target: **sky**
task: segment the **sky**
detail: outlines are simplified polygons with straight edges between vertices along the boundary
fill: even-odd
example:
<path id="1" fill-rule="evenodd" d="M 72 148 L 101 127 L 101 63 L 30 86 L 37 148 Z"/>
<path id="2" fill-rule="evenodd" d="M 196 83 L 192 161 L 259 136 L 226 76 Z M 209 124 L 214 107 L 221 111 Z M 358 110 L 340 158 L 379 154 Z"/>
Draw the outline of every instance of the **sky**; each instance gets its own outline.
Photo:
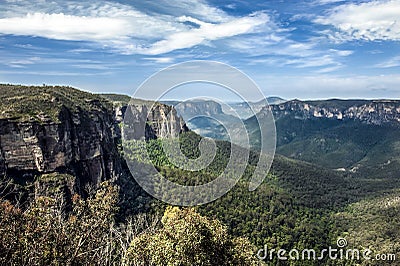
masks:
<path id="1" fill-rule="evenodd" d="M 400 98 L 400 0 L 349 1 L 327 0 L 281 1 L 276 0 L 234 1 L 218 0 L 122 0 L 118 1 L 0 0 L 0 83 L 66 85 L 93 92 L 121 93 L 132 95 L 137 87 L 151 75 L 171 65 L 191 60 L 211 60 L 231 65 L 243 72 L 256 82 L 266 96 L 278 96 L 288 99 L 365 98 Z"/>

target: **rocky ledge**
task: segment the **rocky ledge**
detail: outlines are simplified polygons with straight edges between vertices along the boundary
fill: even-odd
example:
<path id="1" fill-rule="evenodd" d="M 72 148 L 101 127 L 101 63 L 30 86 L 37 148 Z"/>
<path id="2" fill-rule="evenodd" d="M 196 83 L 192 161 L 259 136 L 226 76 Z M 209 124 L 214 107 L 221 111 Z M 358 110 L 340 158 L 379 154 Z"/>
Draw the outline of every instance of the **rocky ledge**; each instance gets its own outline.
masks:
<path id="1" fill-rule="evenodd" d="M 24 182 L 28 180 L 37 182 L 48 179 L 41 176 L 72 176 L 63 186 L 80 193 L 86 185 L 97 186 L 101 181 L 118 179 L 121 174 L 125 172 L 122 168 L 124 164 L 120 154 L 119 145 L 121 141 L 121 123 L 127 109 L 127 96 L 116 95 L 111 99 L 102 95 L 97 95 L 81 91 L 70 87 L 52 86 L 34 86 L 0 85 L 0 178 L 8 177 Z M 172 107 L 156 103 L 152 109 L 148 108 L 149 102 L 138 100 L 133 105 L 137 119 L 146 125 L 146 137 L 153 138 L 177 137 L 180 132 L 188 130 L 184 122 Z M 45 191 L 46 184 L 36 184 L 36 191 Z"/>
<path id="2" fill-rule="evenodd" d="M 104 180 L 112 179 L 117 177 L 121 167 L 116 139 L 118 127 L 116 127 L 113 115 L 110 111 L 111 104 L 100 97 L 68 87 L 55 87 L 49 86 L 35 87 L 0 85 L 0 175 L 4 176 L 29 178 L 38 175 L 56 172 L 71 174 L 77 178 L 77 182 L 83 184 L 87 183 L 96 184 Z"/>
<path id="3" fill-rule="evenodd" d="M 293 115 L 298 119 L 303 119 L 322 118 L 342 120 L 357 120 L 364 123 L 376 125 L 380 125 L 388 123 L 393 124 L 400 124 L 400 101 L 396 100 L 374 100 L 370 101 L 366 100 L 339 100 L 317 101 L 302 101 L 294 100 L 276 105 L 271 105 L 270 107 L 276 119 L 289 115 Z"/>

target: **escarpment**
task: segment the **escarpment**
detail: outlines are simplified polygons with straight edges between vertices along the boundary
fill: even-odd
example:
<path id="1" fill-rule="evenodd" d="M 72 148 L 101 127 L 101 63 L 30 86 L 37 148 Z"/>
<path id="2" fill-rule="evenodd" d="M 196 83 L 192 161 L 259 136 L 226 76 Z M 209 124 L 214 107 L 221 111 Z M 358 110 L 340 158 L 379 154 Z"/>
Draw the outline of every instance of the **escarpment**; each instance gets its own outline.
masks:
<path id="1" fill-rule="evenodd" d="M 101 182 L 107 180 L 116 180 L 125 173 L 123 160 L 118 146 L 121 141 L 121 126 L 127 107 L 122 101 L 116 106 L 115 102 L 102 96 L 81 91 L 70 87 L 52 86 L 34 86 L 0 85 L 0 179 L 10 178 L 24 184 L 28 182 L 35 182 L 35 193 L 48 194 L 49 187 L 57 184 L 65 190 L 69 190 L 68 194 L 78 192 L 80 195 L 86 186 L 96 186 Z M 150 111 L 146 105 L 138 103 L 135 107 L 137 118 L 145 123 L 146 135 L 148 139 L 163 138 L 170 136 L 175 137 L 181 132 L 187 130 L 185 123 L 170 106 L 158 104 Z M 58 176 L 73 176 L 67 182 L 56 180 Z M 48 182 L 50 175 L 52 182 Z"/>
<path id="2" fill-rule="evenodd" d="M 157 103 L 151 106 L 139 104 L 130 104 L 127 108 L 124 114 L 125 120 L 124 126 L 121 127 L 123 136 L 128 139 L 143 139 L 145 140 L 161 138 L 173 138 L 178 137 L 180 133 L 188 131 L 188 129 L 184 121 L 177 113 L 173 107 Z"/>
<path id="3" fill-rule="evenodd" d="M 366 124 L 375 125 L 391 124 L 396 126 L 400 121 L 400 101 L 396 100 L 338 100 L 316 101 L 302 101 L 294 100 L 268 107 L 272 110 L 272 111 L 276 119 L 293 114 L 298 119 L 314 119 L 323 118 L 347 121 L 348 120 L 359 121 Z"/>
<path id="4" fill-rule="evenodd" d="M 121 164 L 117 147 L 117 132 L 118 128 L 115 123 L 113 114 L 110 112 L 111 104 L 103 99 L 92 94 L 83 92 L 67 87 L 33 87 L 2 85 L 0 89 L 1 94 L 0 135 L 0 175 L 14 178 L 32 180 L 38 176 L 55 172 L 70 174 L 76 177 L 74 188 L 79 191 L 86 184 L 96 185 L 102 181 L 117 178 L 121 169 Z"/>

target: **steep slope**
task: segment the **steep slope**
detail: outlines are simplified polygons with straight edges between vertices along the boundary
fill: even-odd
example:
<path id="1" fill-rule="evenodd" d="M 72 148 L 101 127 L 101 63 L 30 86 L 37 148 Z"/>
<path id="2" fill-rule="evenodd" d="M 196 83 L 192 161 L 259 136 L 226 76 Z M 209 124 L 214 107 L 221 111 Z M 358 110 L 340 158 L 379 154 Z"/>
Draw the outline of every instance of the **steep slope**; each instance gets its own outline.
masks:
<path id="1" fill-rule="evenodd" d="M 36 87 L 0 85 L 0 149 L 2 156 L 2 176 L 32 178 L 36 175 L 57 172 L 65 172 L 77 177 L 77 183 L 80 188 L 87 183 L 96 184 L 103 180 L 117 178 L 121 167 L 116 143 L 117 129 L 113 115 L 109 110 L 113 108 L 109 102 L 97 96 L 68 87 L 54 87 L 50 86 Z"/>
<path id="2" fill-rule="evenodd" d="M 331 99 L 333 100 L 321 101 L 301 101 L 295 100 L 277 105 L 272 105 L 271 108 L 277 120 L 283 116 L 290 114 L 295 115 L 298 119 L 325 118 L 343 120 L 359 121 L 363 123 L 372 125 L 393 124 L 398 124 L 400 121 L 400 101 L 396 100 L 341 100 Z"/>
<path id="3" fill-rule="evenodd" d="M 308 163 L 286 158 L 277 154 L 274 160 L 271 171 L 266 177 L 265 181 L 254 191 L 248 191 L 248 183 L 257 160 L 257 153 L 251 152 L 248 166 L 244 176 L 230 192 L 213 202 L 199 207 L 199 211 L 205 215 L 218 218 L 229 226 L 229 230 L 233 235 L 248 237 L 257 247 L 261 248 L 267 245 L 269 249 L 276 248 L 284 248 L 289 250 L 294 247 L 301 248 L 313 248 L 320 250 L 335 243 L 336 238 L 352 228 L 352 223 L 342 224 L 342 220 L 337 214 L 347 210 L 347 206 L 366 199 L 378 197 L 400 187 L 400 182 L 395 180 L 362 179 L 351 176 L 341 172 L 329 170 Z M 211 181 L 219 175 L 226 166 L 230 155 L 230 143 L 223 141 L 217 141 L 218 154 L 208 168 L 198 172 L 187 171 L 176 168 L 169 161 L 162 148 L 162 140 L 151 140 L 147 145 L 147 149 L 151 155 L 153 162 L 161 173 L 170 180 L 180 184 L 193 185 Z M 191 158 L 197 158 L 200 154 L 197 147 L 202 137 L 190 132 L 180 135 L 182 152 Z M 166 205 L 154 200 L 147 204 L 154 209 L 163 209 Z M 399 237 L 393 236 L 388 243 L 396 243 Z M 321 262 L 308 262 L 304 265 L 320 265 Z M 138 156 L 139 161 L 142 153 L 133 152 L 130 156 Z M 375 238 L 379 233 L 375 232 L 370 235 Z M 376 246 L 376 251 L 380 251 L 380 246 Z M 131 147 L 137 152 L 135 145 Z M 393 227 L 399 226 L 397 222 Z M 271 263 L 277 264 L 276 260 Z"/>
<path id="4" fill-rule="evenodd" d="M 122 174 L 125 181 L 129 176 L 120 153 L 121 129 L 120 123 L 126 110 L 126 101 L 130 100 L 128 96 L 114 95 L 101 96 L 81 91 L 70 87 L 54 86 L 34 86 L 0 85 L 0 178 L 10 178 L 28 188 L 34 181 L 37 192 L 45 192 L 56 184 L 69 190 L 68 194 L 75 192 L 85 194 L 88 186 L 97 186 L 101 181 L 121 179 Z M 151 133 L 149 138 L 160 138 L 170 136 L 176 136 L 182 129 L 186 129 L 183 121 L 170 106 L 159 104 L 151 111 L 145 111 L 148 102 L 137 99 L 134 103 L 140 117 L 144 117 L 147 129 Z"/>
<path id="5" fill-rule="evenodd" d="M 136 136 L 146 136 L 146 139 L 151 139 L 173 137 L 177 137 L 182 132 L 188 131 L 185 121 L 182 117 L 178 115 L 176 109 L 169 105 L 147 100 L 129 98 L 129 96 L 117 94 L 100 94 L 100 96 L 112 102 L 114 107 L 115 118 L 118 123 L 122 123 L 128 111 L 130 120 L 135 119 L 130 123 L 139 125 L 132 129 L 122 126 L 120 127 L 126 137 L 130 138 Z M 130 129 L 131 133 L 125 131 Z M 144 128 L 145 132 L 141 132 Z"/>
<path id="6" fill-rule="evenodd" d="M 400 167 L 399 159 L 400 153 L 398 148 L 400 139 L 398 132 L 400 125 L 400 101 L 390 100 L 377 100 L 373 101 L 361 100 L 342 100 L 312 101 L 304 102 L 297 100 L 270 106 L 275 118 L 277 133 L 277 153 L 293 158 L 309 162 L 333 169 L 355 173 L 361 176 L 382 177 L 397 177 Z M 253 139 L 257 139 L 257 123 L 254 117 L 244 121 Z"/>

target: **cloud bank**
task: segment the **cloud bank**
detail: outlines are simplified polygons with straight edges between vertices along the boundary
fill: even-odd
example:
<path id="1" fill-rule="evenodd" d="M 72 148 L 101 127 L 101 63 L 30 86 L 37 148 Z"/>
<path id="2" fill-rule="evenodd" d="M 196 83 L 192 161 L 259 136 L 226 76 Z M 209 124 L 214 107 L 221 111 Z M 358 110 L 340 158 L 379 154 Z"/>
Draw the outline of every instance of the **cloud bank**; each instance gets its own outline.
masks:
<path id="1" fill-rule="evenodd" d="M 400 41 L 400 1 L 396 0 L 392 0 L 390 1 L 375 1 L 358 4 L 347 4 L 341 5 L 330 10 L 329 15 L 325 17 L 320 17 L 314 20 L 314 22 L 325 25 L 330 25 L 339 30 L 337 37 L 343 40 L 349 40 L 354 39 L 371 41 L 380 40 L 387 40 Z"/>
<path id="2" fill-rule="evenodd" d="M 239 17 L 233 17 L 226 14 L 222 10 L 208 5 L 204 1 L 186 0 L 181 2 L 179 7 L 172 5 L 173 2 L 167 1 L 162 14 L 158 13 L 144 12 L 134 7 L 110 2 L 70 3 L 62 9 L 54 7 L 51 11 L 40 5 L 36 7 L 38 11 L 21 14 L 10 6 L 9 10 L 4 11 L 0 20 L 0 33 L 11 35 L 35 36 L 59 40 L 93 42 L 106 47 L 110 47 L 122 53 L 129 54 L 160 55 L 179 49 L 183 49 L 234 36 L 256 32 L 258 27 L 272 22 L 267 14 L 260 12 Z M 193 15 L 177 17 L 172 14 L 174 9 L 186 9 L 184 13 Z"/>

